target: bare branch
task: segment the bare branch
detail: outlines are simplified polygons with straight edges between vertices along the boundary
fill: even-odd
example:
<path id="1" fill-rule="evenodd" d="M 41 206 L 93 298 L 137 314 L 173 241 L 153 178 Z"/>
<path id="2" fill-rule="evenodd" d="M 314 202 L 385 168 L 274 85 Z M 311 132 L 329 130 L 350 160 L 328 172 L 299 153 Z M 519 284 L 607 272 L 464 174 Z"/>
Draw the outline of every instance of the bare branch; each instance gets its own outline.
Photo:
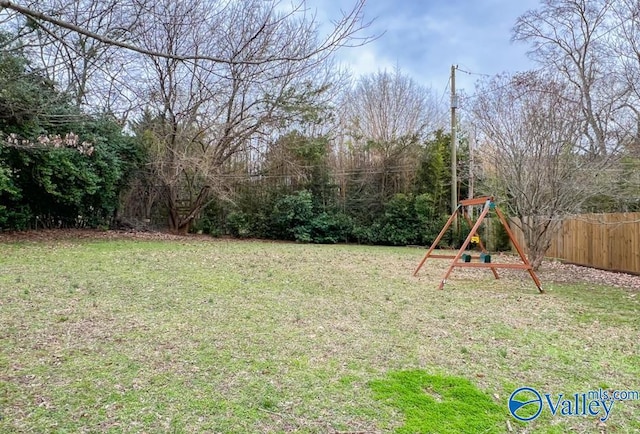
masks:
<path id="1" fill-rule="evenodd" d="M 371 22 L 364 22 L 363 17 L 363 11 L 366 0 L 359 0 L 349 12 L 343 14 L 342 18 L 337 21 L 331 33 L 316 48 L 298 56 L 285 56 L 271 55 L 264 57 L 237 59 L 233 57 L 228 58 L 202 54 L 186 54 L 172 53 L 149 49 L 88 30 L 87 28 L 52 16 L 43 12 L 17 4 L 8 0 L 0 0 L 0 7 L 14 11 L 35 20 L 40 20 L 85 36 L 100 42 L 148 56 L 175 60 L 184 62 L 202 60 L 226 64 L 262 65 L 267 63 L 287 61 L 303 61 L 322 54 L 327 55 L 341 47 L 349 47 L 363 45 L 374 38 L 370 36 L 357 37 L 361 31 L 369 26 Z"/>

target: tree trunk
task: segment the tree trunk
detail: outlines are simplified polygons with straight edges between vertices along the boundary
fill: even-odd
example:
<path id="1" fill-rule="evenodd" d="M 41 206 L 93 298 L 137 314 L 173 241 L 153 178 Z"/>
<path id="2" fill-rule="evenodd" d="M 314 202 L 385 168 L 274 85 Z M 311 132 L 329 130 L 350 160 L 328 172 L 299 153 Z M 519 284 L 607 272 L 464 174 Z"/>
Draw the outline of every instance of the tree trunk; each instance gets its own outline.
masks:
<path id="1" fill-rule="evenodd" d="M 202 209 L 195 210 L 191 209 L 186 217 L 181 217 L 179 210 L 175 207 L 171 208 L 170 206 L 169 213 L 169 231 L 174 234 L 185 235 L 188 233 L 192 223 L 195 219 L 195 215 Z"/>
<path id="2" fill-rule="evenodd" d="M 186 235 L 189 231 L 192 223 L 194 219 L 192 218 L 182 218 L 177 215 L 177 218 L 172 215 L 174 214 L 170 212 L 169 221 L 169 231 L 174 234 L 182 235 Z"/>
<path id="3" fill-rule="evenodd" d="M 181 215 L 180 208 L 170 192 L 168 200 L 169 216 L 169 228 L 170 232 L 183 235 L 188 233 L 192 224 L 200 213 L 210 202 L 209 198 L 210 188 L 208 185 L 201 188 L 201 189 L 196 200 L 191 203 L 185 216 Z"/>
<path id="4" fill-rule="evenodd" d="M 554 221 L 547 217 L 543 216 L 521 216 L 522 228 L 524 232 L 526 245 L 528 253 L 527 256 L 534 270 L 537 271 L 541 265 L 547 252 L 551 245 L 553 235 L 557 232 L 558 226 Z"/>
<path id="5" fill-rule="evenodd" d="M 545 255 L 546 249 L 541 250 L 538 245 L 533 249 L 531 248 L 529 249 L 528 258 L 532 266 L 534 271 L 538 271 L 538 270 L 542 263 Z"/>

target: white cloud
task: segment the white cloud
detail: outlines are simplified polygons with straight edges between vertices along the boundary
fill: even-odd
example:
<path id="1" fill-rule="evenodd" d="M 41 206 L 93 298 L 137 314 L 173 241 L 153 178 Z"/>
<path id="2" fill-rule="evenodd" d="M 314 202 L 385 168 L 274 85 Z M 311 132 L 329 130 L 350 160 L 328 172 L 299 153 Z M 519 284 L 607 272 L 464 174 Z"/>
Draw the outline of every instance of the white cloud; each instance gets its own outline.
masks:
<path id="1" fill-rule="evenodd" d="M 377 40 L 362 47 L 341 50 L 337 59 L 357 75 L 398 67 L 422 84 L 431 86 L 435 91 L 443 90 L 447 84 L 451 64 L 458 64 L 461 68 L 472 72 L 492 75 L 505 71 L 516 71 L 533 68 L 533 64 L 525 57 L 526 46 L 510 43 L 511 31 L 517 17 L 529 9 L 537 7 L 540 0 L 368 0 L 365 9 L 366 19 L 376 18 L 373 24 L 365 33 L 383 35 Z M 308 7 L 318 11 L 318 19 L 327 22 L 340 16 L 340 9 L 349 9 L 356 0 L 308 0 Z M 457 86 L 472 94 L 475 81 L 480 77 L 476 75 L 470 76 L 460 72 Z"/>
<path id="2" fill-rule="evenodd" d="M 343 51 L 340 57 L 341 63 L 348 67 L 355 76 L 366 75 L 380 71 L 387 70 L 392 70 L 396 65 L 396 63 L 383 56 L 378 53 L 373 45 L 368 45 L 362 47 L 354 48 L 347 51 Z"/>

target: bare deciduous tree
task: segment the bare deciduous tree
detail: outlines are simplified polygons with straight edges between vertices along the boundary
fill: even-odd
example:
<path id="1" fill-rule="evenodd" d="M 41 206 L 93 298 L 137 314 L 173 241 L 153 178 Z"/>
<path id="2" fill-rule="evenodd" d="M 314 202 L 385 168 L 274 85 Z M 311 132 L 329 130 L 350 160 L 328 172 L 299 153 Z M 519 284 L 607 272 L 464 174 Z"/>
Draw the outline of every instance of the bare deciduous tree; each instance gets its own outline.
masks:
<path id="1" fill-rule="evenodd" d="M 182 47 L 173 53 L 150 49 L 122 37 L 122 34 L 96 31 L 76 23 L 57 17 L 58 11 L 46 9 L 47 4 L 39 0 L 33 0 L 20 4 L 7 0 L 0 0 L 0 7 L 41 23 L 47 23 L 90 38 L 108 45 L 121 48 L 149 56 L 185 61 L 202 60 L 217 63 L 260 65 L 277 61 L 301 61 L 320 56 L 325 58 L 339 48 L 359 46 L 371 40 L 372 36 L 362 36 L 361 31 L 371 23 L 363 21 L 363 11 L 366 0 L 357 0 L 351 9 L 341 10 L 342 16 L 333 22 L 331 30 L 324 38 L 316 40 L 313 46 L 292 56 L 290 51 L 283 53 L 270 53 L 264 57 L 257 56 L 243 59 L 230 58 L 209 53 L 196 53 L 189 51 L 188 47 Z M 315 16 L 308 8 L 305 0 L 300 0 L 293 4 L 289 11 L 283 14 L 284 22 L 297 21 L 300 27 L 317 34 L 319 26 Z M 124 0 L 116 2 L 128 16 L 143 21 L 148 18 L 149 9 L 153 7 L 154 2 L 150 0 Z M 230 6 L 239 6 L 230 0 L 209 0 L 207 5 L 212 9 L 224 9 Z M 280 2 L 268 0 L 262 6 L 275 12 Z M 295 26 L 290 29 L 294 31 L 288 41 L 296 41 Z"/>
<path id="2" fill-rule="evenodd" d="M 626 145 L 636 157 L 640 157 L 640 0 L 620 0 L 614 3 L 615 24 L 613 28 L 614 38 L 613 52 L 620 61 L 617 70 L 623 86 L 629 91 L 629 97 L 626 106 L 632 113 L 632 119 L 630 131 Z"/>
<path id="3" fill-rule="evenodd" d="M 392 72 L 382 71 L 361 77 L 352 89 L 346 92 L 341 110 L 342 127 L 347 136 L 345 139 L 350 143 L 350 149 L 346 150 L 355 159 L 354 164 L 371 168 L 375 175 L 379 175 L 380 191 L 383 199 L 389 194 L 405 189 L 414 174 L 417 163 L 416 153 L 417 149 L 430 133 L 438 129 L 443 119 L 442 113 L 438 111 L 437 101 L 434 93 L 429 89 L 419 85 L 408 76 L 397 69 Z M 362 182 L 369 183 L 373 180 L 364 178 Z"/>
<path id="4" fill-rule="evenodd" d="M 634 193 L 638 188 L 636 178 L 627 176 L 640 152 L 640 48 L 638 42 L 640 34 L 640 2 L 633 0 L 544 0 L 537 10 L 530 11 L 518 18 L 514 31 L 514 39 L 530 43 L 532 57 L 543 65 L 544 69 L 559 76 L 575 93 L 582 119 L 580 130 L 585 138 L 583 152 L 608 156 L 626 155 L 626 160 L 612 161 L 610 167 L 599 175 L 609 177 L 612 188 L 602 197 L 603 203 L 598 206 L 594 201 L 591 208 L 601 210 L 626 210 L 638 203 Z"/>
<path id="5" fill-rule="evenodd" d="M 235 155 L 246 152 L 253 138 L 270 134 L 285 124 L 293 122 L 327 90 L 329 83 L 317 75 L 334 50 L 347 41 L 339 40 L 319 51 L 325 42 L 319 38 L 315 22 L 301 10 L 278 12 L 274 1 L 246 0 L 213 4 L 204 0 L 192 0 L 178 3 L 168 0 L 162 0 L 147 8 L 145 28 L 139 42 L 146 51 L 167 53 L 167 57 L 146 56 L 147 84 L 146 88 L 151 110 L 157 115 L 157 120 L 149 131 L 153 134 L 153 171 L 165 190 L 172 231 L 185 232 L 199 213 L 212 199 L 226 194 L 225 178 Z M 183 52 L 194 53 L 195 60 L 186 62 L 180 58 Z M 337 25 L 355 26 L 350 20 L 361 16 L 357 14 Z M 211 58 L 230 58 L 231 62 L 211 62 Z M 350 38 L 351 30 L 343 34 L 345 38 Z M 257 63 L 253 59 L 270 59 Z"/>
<path id="6" fill-rule="evenodd" d="M 141 132 L 152 156 L 152 172 L 165 193 L 172 231 L 184 232 L 214 196 L 225 193 L 224 176 L 235 156 L 243 152 L 257 136 L 269 135 L 318 102 L 318 98 L 329 87 L 328 76 L 318 75 L 338 48 L 365 44 L 370 38 L 360 34 L 369 25 L 363 18 L 364 0 L 355 0 L 354 6 L 339 17 L 324 36 L 320 32 L 321 25 L 303 0 L 286 9 L 276 0 L 200 0 L 172 1 L 124 0 L 107 3 L 96 0 L 74 0 L 68 3 L 55 0 L 15 2 L 0 0 L 0 8 L 26 18 L 26 29 L 35 29 L 34 47 L 41 47 L 42 62 L 56 79 L 73 90 L 79 105 L 87 101 L 90 94 L 95 98 L 92 86 L 99 83 L 108 87 L 102 96 L 108 95 L 118 81 L 134 91 L 138 101 L 144 101 L 153 121 L 146 120 Z M 140 68 L 131 76 L 124 76 L 124 65 L 114 65 L 113 59 L 122 59 L 123 51 L 135 55 Z"/>
<path id="7" fill-rule="evenodd" d="M 583 121 L 579 101 L 572 88 L 561 81 L 554 80 L 552 76 L 531 72 L 512 76 L 504 75 L 482 82 L 477 89 L 478 93 L 473 108 L 473 115 L 484 144 L 481 158 L 485 173 L 484 188 L 486 193 L 496 195 L 499 201 L 505 205 L 523 231 L 530 261 L 535 268 L 539 267 L 549 246 L 558 222 L 563 215 L 579 212 L 584 202 L 610 188 L 607 182 L 598 178 L 611 158 L 584 152 L 584 136 L 580 127 Z"/>
<path id="8" fill-rule="evenodd" d="M 45 74 L 59 89 L 72 97 L 77 106 L 93 111 L 107 111 L 118 115 L 123 123 L 128 113 L 136 107 L 130 85 L 134 82 L 139 60 L 133 54 L 79 32 L 28 16 L 19 20 L 20 14 L 14 14 L 13 24 L 15 32 L 20 35 L 21 45 L 34 64 L 42 69 Z M 75 0 L 71 1 L 51 0 L 40 0 L 27 5 L 53 12 L 58 20 L 71 23 L 90 32 L 105 34 L 124 41 L 131 40 L 135 33 L 139 18 L 128 4 L 118 1 Z"/>
<path id="9" fill-rule="evenodd" d="M 610 48 L 613 36 L 612 29 L 616 24 L 612 19 L 612 9 L 614 2 L 610 0 L 543 0 L 539 9 L 529 11 L 517 19 L 514 29 L 513 39 L 531 44 L 530 56 L 554 73 L 558 71 L 573 88 L 580 100 L 579 109 L 583 116 L 585 122 L 580 126 L 584 135 L 588 139 L 586 152 L 603 155 L 616 150 L 620 146 L 618 124 L 625 115 L 619 112 L 627 110 L 626 105 L 627 92 L 613 77 L 618 65 L 616 57 Z"/>

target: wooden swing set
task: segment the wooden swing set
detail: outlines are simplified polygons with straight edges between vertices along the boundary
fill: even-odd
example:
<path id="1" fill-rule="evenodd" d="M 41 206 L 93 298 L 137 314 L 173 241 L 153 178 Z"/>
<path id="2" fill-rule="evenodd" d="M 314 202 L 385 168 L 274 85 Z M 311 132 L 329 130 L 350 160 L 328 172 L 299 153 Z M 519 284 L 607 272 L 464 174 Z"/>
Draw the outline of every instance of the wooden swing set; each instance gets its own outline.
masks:
<path id="1" fill-rule="evenodd" d="M 428 258 L 447 259 L 453 259 L 439 285 L 438 289 L 442 290 L 454 267 L 473 268 L 490 268 L 495 278 L 499 280 L 498 268 L 527 270 L 540 293 L 544 293 L 541 283 L 514 236 L 504 215 L 495 204 L 493 197 L 487 196 L 459 201 L 457 207 L 413 273 L 415 277 Z M 508 234 L 510 240 L 523 263 L 499 263 L 491 262 L 491 257 L 487 252 L 477 232 L 481 224 L 490 211 L 494 211 Z M 469 233 L 456 255 L 438 254 L 432 254 L 448 229 L 459 214 L 463 216 L 471 228 Z M 468 212 L 468 207 L 479 206 L 483 204 L 483 208 L 477 220 L 473 223 Z M 472 244 L 477 244 L 481 251 L 479 256 L 465 254 L 466 249 Z M 481 262 L 472 262 L 472 259 L 479 259 Z"/>

